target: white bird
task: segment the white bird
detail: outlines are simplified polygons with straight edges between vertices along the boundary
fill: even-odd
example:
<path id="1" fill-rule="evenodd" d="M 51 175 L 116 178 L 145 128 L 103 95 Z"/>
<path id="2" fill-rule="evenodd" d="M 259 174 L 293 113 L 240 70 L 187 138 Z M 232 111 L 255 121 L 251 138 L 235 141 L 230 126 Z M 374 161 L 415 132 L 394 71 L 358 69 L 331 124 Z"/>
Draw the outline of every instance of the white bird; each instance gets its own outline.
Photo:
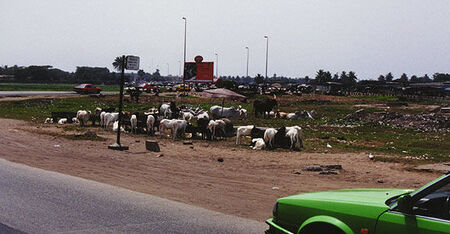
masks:
<path id="1" fill-rule="evenodd" d="M 327 148 L 332 148 L 332 147 L 328 142 L 327 144 Z"/>
<path id="2" fill-rule="evenodd" d="M 370 153 L 369 156 L 368 156 L 370 160 L 373 160 L 374 159 L 374 155 L 373 157 L 372 153 Z"/>

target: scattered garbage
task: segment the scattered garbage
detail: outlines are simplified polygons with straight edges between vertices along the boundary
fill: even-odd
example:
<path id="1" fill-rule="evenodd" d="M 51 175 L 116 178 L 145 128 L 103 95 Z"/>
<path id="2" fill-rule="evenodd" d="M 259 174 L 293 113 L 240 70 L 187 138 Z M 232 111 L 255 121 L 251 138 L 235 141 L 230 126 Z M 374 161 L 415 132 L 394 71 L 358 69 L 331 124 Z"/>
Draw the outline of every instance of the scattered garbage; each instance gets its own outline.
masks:
<path id="1" fill-rule="evenodd" d="M 57 144 L 53 146 L 56 148 L 59 148 L 60 146 L 61 145 Z"/>
<path id="2" fill-rule="evenodd" d="M 222 158 L 218 158 L 217 161 L 220 162 L 224 162 L 224 159 Z"/>
<path id="3" fill-rule="evenodd" d="M 279 187 L 272 187 L 272 190 L 279 190 Z"/>
<path id="4" fill-rule="evenodd" d="M 369 113 L 363 109 L 360 109 L 344 117 L 344 120 L 351 121 L 366 121 L 369 123 L 377 125 L 382 125 L 398 127 L 408 127 L 416 129 L 422 131 L 434 131 L 443 130 L 450 131 L 450 116 L 440 113 L 414 114 L 407 114 L 395 112 L 377 112 Z"/>
<path id="5" fill-rule="evenodd" d="M 332 147 L 328 142 L 326 146 L 328 147 L 326 148 L 332 148 Z"/>
<path id="6" fill-rule="evenodd" d="M 371 152 L 368 157 L 369 157 L 370 160 L 374 160 L 374 157 Z"/>
<path id="7" fill-rule="evenodd" d="M 322 171 L 318 174 L 327 175 L 334 175 L 339 174 L 337 172 L 333 171 Z"/>
<path id="8" fill-rule="evenodd" d="M 333 164 L 329 165 L 314 165 L 303 168 L 302 170 L 305 171 L 319 172 L 319 174 L 328 174 L 326 175 L 333 174 L 339 174 L 334 170 L 341 170 L 343 169 L 342 165 L 338 164 Z M 296 174 L 295 172 L 294 174 Z"/>

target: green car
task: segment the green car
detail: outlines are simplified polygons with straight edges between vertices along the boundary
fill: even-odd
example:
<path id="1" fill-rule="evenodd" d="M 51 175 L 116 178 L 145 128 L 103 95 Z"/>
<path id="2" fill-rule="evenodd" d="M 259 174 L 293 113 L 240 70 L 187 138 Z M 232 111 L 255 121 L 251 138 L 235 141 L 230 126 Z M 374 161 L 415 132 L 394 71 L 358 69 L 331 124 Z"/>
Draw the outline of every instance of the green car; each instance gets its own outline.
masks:
<path id="1" fill-rule="evenodd" d="M 383 234 L 410 233 L 450 233 L 450 172 L 417 190 L 401 189 L 349 189 L 301 194 L 278 199 L 273 210 L 273 217 L 265 222 L 270 226 L 266 233 L 341 233 L 349 234 L 358 233 L 370 234 L 377 233 Z"/>

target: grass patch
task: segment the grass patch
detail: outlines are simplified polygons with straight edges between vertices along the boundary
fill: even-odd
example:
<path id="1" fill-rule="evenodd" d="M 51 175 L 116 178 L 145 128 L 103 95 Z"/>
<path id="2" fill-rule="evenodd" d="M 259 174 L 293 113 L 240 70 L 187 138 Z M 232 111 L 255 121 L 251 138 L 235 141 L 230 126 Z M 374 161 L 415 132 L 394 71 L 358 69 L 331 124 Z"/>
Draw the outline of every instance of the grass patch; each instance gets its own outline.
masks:
<path id="1" fill-rule="evenodd" d="M 353 122 L 342 120 L 343 117 L 357 110 L 351 102 L 330 102 L 324 105 L 319 103 L 294 101 L 288 102 L 280 102 L 279 109 L 283 111 L 314 110 L 318 113 L 314 120 L 296 120 L 256 118 L 253 113 L 252 99 L 247 103 L 226 101 L 224 105 L 236 107 L 240 105 L 248 110 L 248 118 L 239 121 L 234 125 L 254 125 L 262 127 L 275 127 L 299 125 L 304 129 L 304 136 L 305 152 L 365 152 L 384 155 L 394 155 L 402 160 L 408 157 L 426 157 L 428 161 L 438 162 L 450 161 L 450 132 L 422 132 L 411 129 L 380 125 L 362 121 Z M 95 98 L 87 96 L 74 98 L 46 98 L 15 101 L 0 101 L 0 118 L 7 118 L 27 120 L 41 123 L 55 111 L 66 111 L 75 112 L 81 109 L 93 110 L 97 107 L 105 108 L 117 106 L 118 94 L 101 98 Z M 124 111 L 137 112 L 145 112 L 151 107 L 157 107 L 160 103 L 175 100 L 177 104 L 195 107 L 201 107 L 207 110 L 214 105 L 221 105 L 223 99 L 211 99 L 188 97 L 173 98 L 149 96 L 142 96 L 139 103 L 124 102 Z M 82 131 L 86 129 L 75 125 L 65 125 L 61 127 L 66 131 Z M 69 139 L 83 140 L 84 137 L 71 135 L 62 136 Z M 380 111 L 375 108 L 366 108 L 367 112 Z M 327 142 L 332 145 L 331 149 L 326 147 Z"/>

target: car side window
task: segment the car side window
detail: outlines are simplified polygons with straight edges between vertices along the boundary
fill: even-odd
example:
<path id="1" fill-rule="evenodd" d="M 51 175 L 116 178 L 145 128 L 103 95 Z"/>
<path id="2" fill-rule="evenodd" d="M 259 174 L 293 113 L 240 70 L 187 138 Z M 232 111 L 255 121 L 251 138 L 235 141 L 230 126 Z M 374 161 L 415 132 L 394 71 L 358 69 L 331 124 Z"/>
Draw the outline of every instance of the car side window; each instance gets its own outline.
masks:
<path id="1" fill-rule="evenodd" d="M 441 219 L 450 220 L 450 183 L 445 184 L 445 185 L 424 197 L 418 201 L 416 203 L 413 207 L 414 214 L 429 217 L 437 218 Z"/>

